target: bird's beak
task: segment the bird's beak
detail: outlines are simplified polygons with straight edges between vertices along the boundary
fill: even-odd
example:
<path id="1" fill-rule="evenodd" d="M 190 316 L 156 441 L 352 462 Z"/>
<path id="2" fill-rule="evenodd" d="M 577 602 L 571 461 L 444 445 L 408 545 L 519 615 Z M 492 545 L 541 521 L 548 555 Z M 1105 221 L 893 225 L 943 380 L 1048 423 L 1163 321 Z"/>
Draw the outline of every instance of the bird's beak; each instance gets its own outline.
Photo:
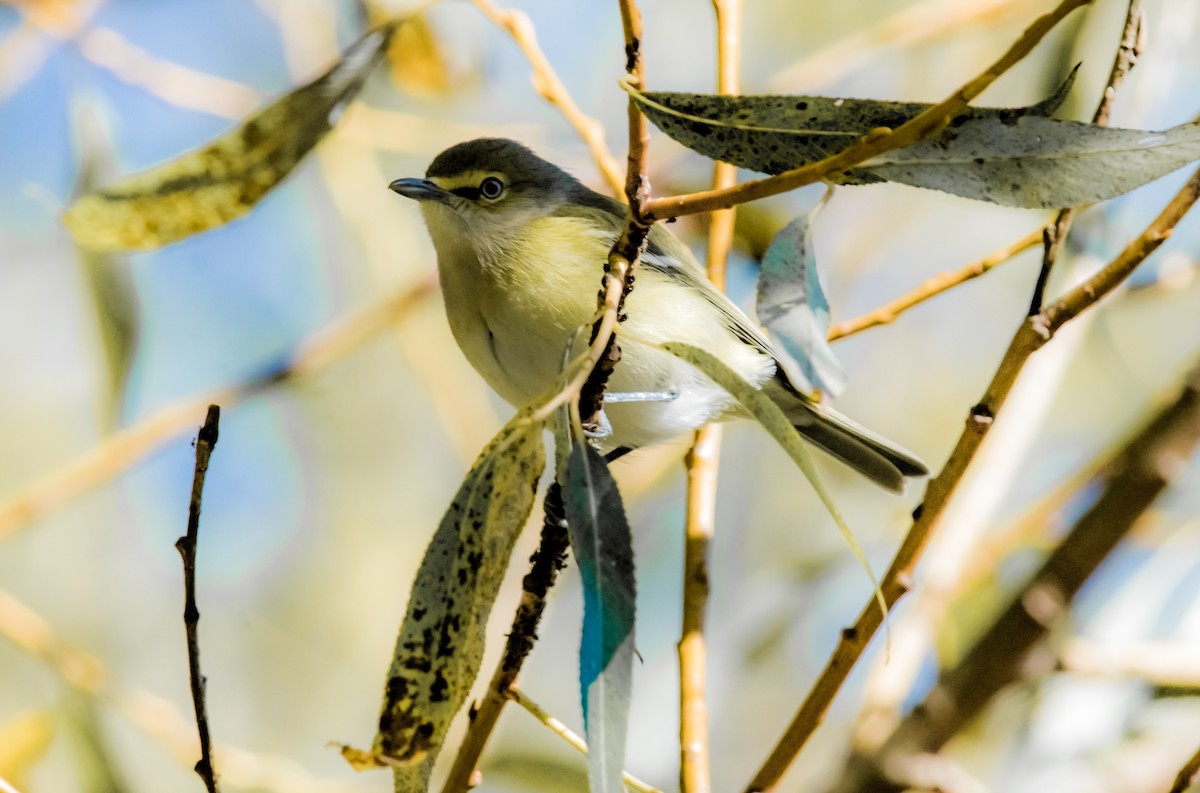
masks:
<path id="1" fill-rule="evenodd" d="M 420 201 L 434 201 L 445 204 L 450 203 L 451 194 L 430 180 L 414 178 L 403 178 L 394 181 L 389 185 L 389 189 L 403 196 Z"/>

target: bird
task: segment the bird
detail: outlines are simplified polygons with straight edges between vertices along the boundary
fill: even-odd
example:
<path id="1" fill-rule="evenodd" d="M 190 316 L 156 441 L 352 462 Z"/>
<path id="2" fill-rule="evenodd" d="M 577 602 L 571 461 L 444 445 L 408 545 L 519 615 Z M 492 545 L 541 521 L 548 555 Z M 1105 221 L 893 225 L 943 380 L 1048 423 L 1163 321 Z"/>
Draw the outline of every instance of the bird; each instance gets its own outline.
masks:
<path id="1" fill-rule="evenodd" d="M 562 384 L 564 363 L 587 345 L 587 332 L 597 314 L 596 295 L 607 254 L 627 223 L 628 207 L 587 187 L 575 177 L 514 140 L 482 137 L 448 147 L 433 159 L 424 177 L 392 180 L 388 188 L 419 203 L 435 252 L 448 323 L 466 359 L 499 396 L 519 408 Z M 781 408 L 804 439 L 890 492 L 902 492 L 906 478 L 927 475 L 927 467 L 917 456 L 839 413 L 789 380 L 768 337 L 721 291 L 714 287 L 688 247 L 660 223 L 650 229 L 619 333 L 622 355 L 608 382 L 609 395 L 639 395 L 632 401 L 606 401 L 604 409 L 611 432 L 599 444 L 610 460 L 632 450 L 671 440 L 708 422 L 747 415 L 736 400 L 696 367 L 658 347 L 665 342 L 680 342 L 706 350 L 766 394 Z"/>

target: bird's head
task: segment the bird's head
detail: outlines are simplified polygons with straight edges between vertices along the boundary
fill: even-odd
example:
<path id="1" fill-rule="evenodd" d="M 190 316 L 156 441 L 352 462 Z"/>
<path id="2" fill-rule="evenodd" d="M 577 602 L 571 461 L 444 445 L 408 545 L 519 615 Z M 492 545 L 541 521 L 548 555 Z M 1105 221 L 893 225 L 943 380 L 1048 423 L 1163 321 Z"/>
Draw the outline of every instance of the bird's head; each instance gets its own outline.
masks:
<path id="1" fill-rule="evenodd" d="M 431 162 L 424 179 L 410 178 L 398 179 L 390 184 L 390 189 L 401 195 L 420 201 L 435 245 L 452 242 L 438 237 L 456 234 L 474 243 L 511 238 L 532 220 L 550 215 L 583 191 L 590 192 L 571 175 L 539 157 L 526 147 L 512 140 L 493 138 L 482 138 L 458 144 L 442 152 Z"/>

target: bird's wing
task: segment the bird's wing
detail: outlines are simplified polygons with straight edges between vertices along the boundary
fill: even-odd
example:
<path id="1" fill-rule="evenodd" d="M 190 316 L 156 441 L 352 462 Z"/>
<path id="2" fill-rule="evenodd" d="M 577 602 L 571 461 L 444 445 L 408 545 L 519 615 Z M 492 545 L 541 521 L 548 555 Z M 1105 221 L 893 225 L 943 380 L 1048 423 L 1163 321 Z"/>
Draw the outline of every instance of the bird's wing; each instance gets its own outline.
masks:
<path id="1" fill-rule="evenodd" d="M 726 295 L 711 284 L 704 270 L 694 257 L 690 249 L 665 229 L 658 225 L 651 228 L 646 250 L 641 265 L 656 271 L 690 289 L 702 294 L 708 302 L 718 309 L 727 327 L 739 340 L 766 355 L 776 358 L 772 345 L 755 323 L 730 300 Z"/>

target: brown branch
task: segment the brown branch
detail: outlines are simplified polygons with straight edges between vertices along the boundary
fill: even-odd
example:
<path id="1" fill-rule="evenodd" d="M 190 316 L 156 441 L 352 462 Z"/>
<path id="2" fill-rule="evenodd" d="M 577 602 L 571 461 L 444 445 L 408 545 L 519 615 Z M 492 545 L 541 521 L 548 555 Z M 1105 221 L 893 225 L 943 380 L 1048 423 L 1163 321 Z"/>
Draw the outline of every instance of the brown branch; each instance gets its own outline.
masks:
<path id="1" fill-rule="evenodd" d="M 891 323 L 906 311 L 965 282 L 981 276 L 1034 246 L 1043 239 L 1043 229 L 1037 229 L 1019 240 L 955 272 L 947 272 L 931 277 L 911 291 L 877 309 L 851 320 L 833 325 L 829 330 L 828 339 L 833 341 L 849 336 L 867 329 Z"/>
<path id="2" fill-rule="evenodd" d="M 633 288 L 635 270 L 650 230 L 649 221 L 643 220 L 643 205 L 649 193 L 649 184 L 646 174 L 646 152 L 649 137 L 648 122 L 631 98 L 628 103 L 629 142 L 625 194 L 630 207 L 630 218 L 608 257 L 605 267 L 604 285 L 598 297 L 599 308 L 607 309 L 615 305 L 617 321 L 621 320 L 625 298 Z M 621 356 L 615 327 L 609 322 L 607 339 L 601 334 L 605 326 L 603 316 L 593 325 L 591 341 L 593 348 L 602 343 L 603 350 L 579 394 L 579 414 L 584 427 L 597 427 L 607 381 Z M 619 0 L 624 35 L 627 78 L 640 88 L 645 84 L 644 65 L 641 51 L 642 41 L 641 15 L 634 0 Z"/>
<path id="3" fill-rule="evenodd" d="M 24 652 L 39 659 L 66 684 L 108 706 L 125 717 L 130 723 L 158 744 L 178 763 L 190 767 L 195 763 L 196 731 L 191 721 L 178 712 L 174 703 L 141 688 L 121 686 L 113 682 L 111 674 L 97 657 L 59 637 L 48 620 L 4 590 L 0 588 L 0 635 Z M 314 778 L 291 759 L 252 751 L 241 747 L 219 744 L 214 752 L 221 760 L 223 780 L 234 787 L 283 793 L 351 793 L 351 786 L 343 780 L 325 780 Z"/>
<path id="4" fill-rule="evenodd" d="M 95 447 L 40 478 L 16 495 L 0 504 L 0 540 L 12 535 L 45 514 L 78 496 L 115 478 L 192 426 L 203 417 L 206 405 L 216 402 L 231 406 L 272 387 L 315 372 L 360 346 L 385 328 L 404 318 L 429 295 L 436 291 L 436 280 L 429 278 L 316 334 L 304 343 L 294 357 L 283 366 L 237 386 L 215 390 L 161 409 L 103 440 Z"/>
<path id="5" fill-rule="evenodd" d="M 473 786 L 472 778 L 487 741 L 508 698 L 509 691 L 516 681 L 521 667 L 537 639 L 537 628 L 545 608 L 547 593 L 553 585 L 559 571 L 565 567 L 569 541 L 560 485 L 556 481 L 549 488 L 544 499 L 545 514 L 539 547 L 531 557 L 531 569 L 523 580 L 523 592 L 501 657 L 481 703 L 472 713 L 469 725 L 441 793 L 463 793 Z"/>
<path id="6" fill-rule="evenodd" d="M 1116 90 L 1136 63 L 1144 44 L 1144 16 L 1140 0 L 1130 0 L 1121 37 L 1110 73 L 1093 116 L 1093 124 L 1107 126 L 1116 95 Z M 1077 208 L 1063 208 L 1044 230 L 1044 249 L 1042 266 L 1036 281 L 1028 316 L 1033 316 L 1041 310 L 1050 276 L 1077 212 Z"/>
<path id="7" fill-rule="evenodd" d="M 175 546 L 182 559 L 184 578 L 185 600 L 183 616 L 186 636 L 191 693 L 199 738 L 201 756 L 194 768 L 203 781 L 208 793 L 218 793 L 217 776 L 212 762 L 210 733 L 205 701 L 206 681 L 200 670 L 198 630 L 199 614 L 195 594 L 196 560 L 202 493 L 210 458 L 218 439 L 220 410 L 218 404 L 208 406 L 205 422 L 201 427 L 195 443 L 196 452 L 193 483 L 189 504 L 186 534 L 176 541 Z"/>
<path id="8" fill-rule="evenodd" d="M 1101 475 L 1086 487 L 1103 490 L 1023 590 L 956 667 L 945 673 L 921 704 L 898 727 L 875 758 L 855 757 L 838 789 L 844 791 L 901 791 L 909 780 L 894 778 L 893 769 L 907 758 L 938 751 L 1003 688 L 1024 677 L 1053 670 L 1054 654 L 1037 650 L 1067 608 L 1080 587 L 1128 533 L 1192 455 L 1200 441 L 1200 363 L 1189 376 L 1179 396 L 1132 439 L 1113 457 Z"/>
<path id="9" fill-rule="evenodd" d="M 946 99 L 926 110 L 894 130 L 881 128 L 865 135 L 860 141 L 825 159 L 767 178 L 743 182 L 735 187 L 656 199 L 646 204 L 641 217 L 647 222 L 720 209 L 786 192 L 818 181 L 827 180 L 850 168 L 885 152 L 911 145 L 939 131 L 995 80 L 1026 56 L 1041 39 L 1072 11 L 1089 4 L 1092 0 L 1064 0 L 1056 9 L 1035 21 L 1001 58 Z"/>
<path id="10" fill-rule="evenodd" d="M 1025 320 L 1015 334 L 980 402 L 971 408 L 962 434 L 941 472 L 927 486 L 924 503 L 915 510 L 913 524 L 880 584 L 888 608 L 907 592 L 916 565 L 930 536 L 938 527 L 944 509 L 1004 403 L 1027 359 L 1051 339 L 1060 327 L 1094 305 L 1115 288 L 1170 235 L 1172 229 L 1200 197 L 1200 173 L 1199 169 L 1145 231 L 1100 271 L 1036 315 Z M 765 791 L 773 788 L 821 721 L 830 703 L 883 620 L 874 597 L 870 598 L 853 626 L 845 630 L 827 665 L 774 749 L 746 790 Z"/>
<path id="11" fill-rule="evenodd" d="M 1179 772 L 1169 792 L 1170 793 L 1183 793 L 1191 787 L 1197 776 L 1200 772 L 1200 748 L 1184 765 Z"/>
<path id="12" fill-rule="evenodd" d="M 515 686 L 510 686 L 507 692 L 507 697 L 522 707 L 541 723 L 561 738 L 569 745 L 584 755 L 588 755 L 588 746 L 583 739 L 568 728 L 559 720 L 546 711 Z M 639 793 L 663 793 L 637 778 L 627 772 L 623 772 L 623 782 L 625 786 Z"/>
<path id="13" fill-rule="evenodd" d="M 712 789 L 710 765 L 709 711 L 707 701 L 707 644 L 704 631 L 709 594 L 709 552 L 715 528 L 717 480 L 720 453 L 721 429 L 719 425 L 708 425 L 696 430 L 693 444 L 684 460 L 687 474 L 681 632 L 677 648 L 680 679 L 680 789 L 682 793 L 708 793 Z M 717 34 L 718 94 L 734 94 L 738 92 L 741 33 L 741 0 L 713 0 Z M 733 243 L 735 208 L 712 212 L 709 228 L 707 274 L 717 288 L 724 289 L 728 256 Z M 715 163 L 712 186 L 718 189 L 736 184 L 736 168 L 726 163 Z"/>
<path id="14" fill-rule="evenodd" d="M 574 101 L 538 44 L 535 30 L 528 16 L 522 11 L 499 8 L 489 0 L 472 0 L 475 6 L 495 24 L 509 33 L 528 60 L 533 70 L 533 81 L 535 89 L 542 98 L 558 108 L 587 145 L 601 173 L 614 195 L 623 196 L 623 182 L 618 164 L 605 143 L 603 126 L 595 119 L 585 114 Z"/>

